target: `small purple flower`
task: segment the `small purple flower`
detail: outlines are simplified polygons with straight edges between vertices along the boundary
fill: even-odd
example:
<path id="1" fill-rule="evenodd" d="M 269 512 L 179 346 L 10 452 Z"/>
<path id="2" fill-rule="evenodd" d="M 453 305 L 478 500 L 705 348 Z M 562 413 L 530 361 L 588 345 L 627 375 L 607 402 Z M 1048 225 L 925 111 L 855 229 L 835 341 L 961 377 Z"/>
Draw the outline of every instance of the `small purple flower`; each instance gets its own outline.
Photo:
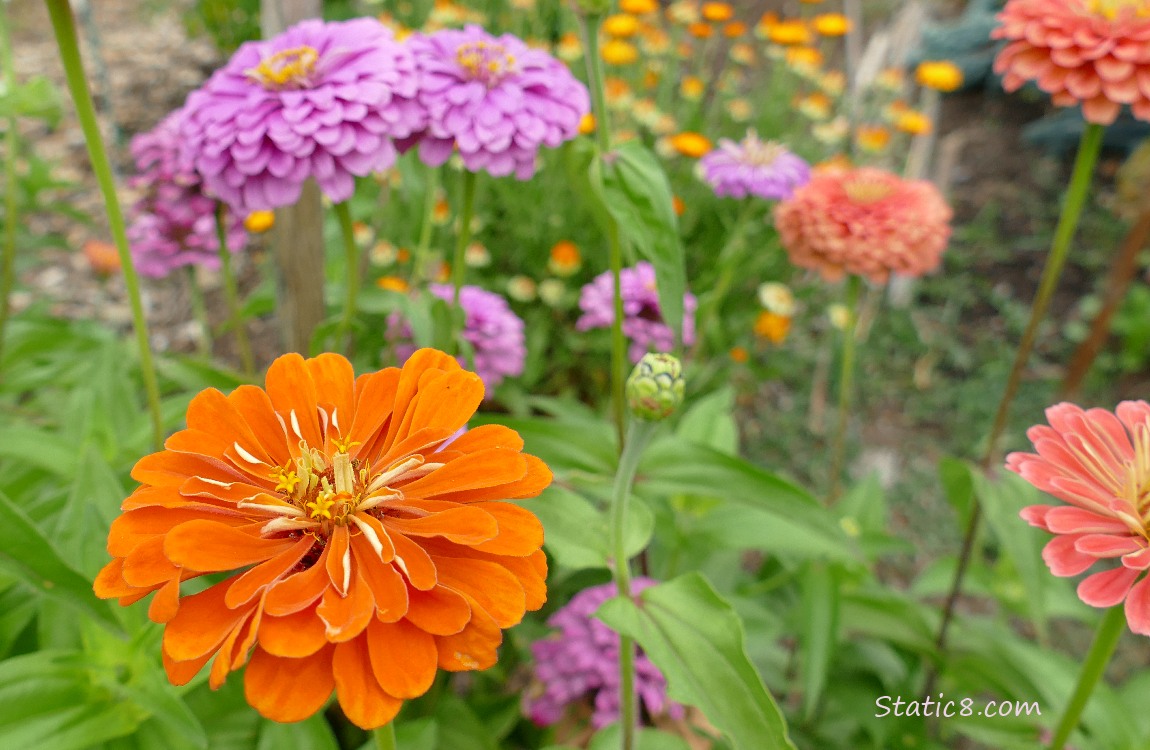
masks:
<path id="1" fill-rule="evenodd" d="M 459 148 L 465 168 L 474 172 L 485 170 L 495 177 L 514 174 L 521 180 L 533 176 L 540 146 L 556 147 L 577 135 L 580 121 L 590 108 L 587 88 L 573 76 L 566 66 L 542 50 L 532 49 L 514 35 L 491 36 L 479 26 L 471 25 L 462 30 L 446 29 L 427 35 L 414 35 L 408 40 L 423 75 L 418 98 L 429 114 L 428 130 L 419 137 L 421 160 L 436 167 L 450 158 L 454 146 Z"/>
<path id="2" fill-rule="evenodd" d="M 466 315 L 464 338 L 471 344 L 474 354 L 474 370 L 484 383 L 487 396 L 507 377 L 517 377 L 523 373 L 526 356 L 524 323 L 510 308 L 506 300 L 499 295 L 476 286 L 463 286 L 460 291 L 460 303 Z M 411 339 L 410 325 L 394 316 L 389 322 L 389 336 L 395 339 Z M 454 291 L 452 285 L 432 284 L 429 288 L 432 294 L 450 303 L 453 299 Z M 396 346 L 399 360 L 404 362 L 417 349 L 412 343 L 402 343 Z M 460 357 L 461 364 L 468 368 L 469 363 Z"/>
<path id="3" fill-rule="evenodd" d="M 569 704 L 594 695 L 593 726 L 599 729 L 618 720 L 620 707 L 619 688 L 619 635 L 592 616 L 601 605 L 616 594 L 616 584 L 608 583 L 583 590 L 550 617 L 548 624 L 560 630 L 558 638 L 539 640 L 532 645 L 535 678 L 542 684 L 541 693 L 527 696 L 524 707 L 529 717 L 538 725 L 549 725 L 558 722 Z M 639 653 L 635 663 L 635 691 L 650 716 L 666 714 L 674 718 L 682 718 L 684 707 L 667 699 L 665 678 L 645 654 Z M 631 584 L 632 592 L 636 594 L 657 583 L 651 579 L 637 578 Z"/>
<path id="4" fill-rule="evenodd" d="M 215 214 L 217 202 L 203 194 L 200 176 L 180 162 L 179 153 L 181 146 L 180 129 L 184 114 L 184 110 L 175 110 L 150 131 L 133 137 L 130 148 L 138 174 L 129 179 L 129 185 L 141 194 L 131 208 L 128 235 L 135 266 L 142 275 L 161 278 L 180 266 L 201 265 L 217 269 L 219 262 Z M 229 213 L 227 219 L 227 244 L 232 253 L 241 250 L 247 241 L 241 217 Z"/>
<path id="5" fill-rule="evenodd" d="M 754 130 L 750 130 L 739 144 L 727 139 L 720 139 L 718 147 L 702 157 L 699 163 L 705 181 L 711 185 L 718 196 L 741 198 L 753 196 L 769 200 L 784 200 L 790 197 L 795 189 L 807 183 L 810 178 L 810 167 L 803 159 L 790 152 L 786 147 L 776 142 L 760 140 Z"/>
<path id="6" fill-rule="evenodd" d="M 659 305 L 655 270 L 649 262 L 641 261 L 631 268 L 623 268 L 620 275 L 625 319 L 622 325 L 623 332 L 631 341 L 629 357 L 632 362 L 638 362 L 647 351 L 670 352 L 675 346 L 674 332 L 664 322 Z M 609 328 L 614 322 L 613 281 L 610 271 L 601 274 L 582 288 L 579 305 L 583 313 L 576 325 L 577 330 L 584 331 L 595 328 Z M 688 292 L 684 296 L 683 345 L 691 345 L 694 341 L 694 315 L 697 304 L 696 298 Z"/>
<path id="7" fill-rule="evenodd" d="M 187 141 L 186 158 L 191 160 L 210 191 L 244 214 L 289 205 L 297 201 L 304 181 L 314 176 L 327 198 L 338 203 L 351 197 L 355 178 L 391 167 L 397 155 L 392 138 L 405 138 L 425 127 L 426 114 L 415 100 L 419 78 L 410 49 L 394 41 L 391 31 L 375 19 L 361 18 L 343 22 L 304 21 L 270 40 L 245 43 L 186 103 L 188 115 L 181 132 Z"/>

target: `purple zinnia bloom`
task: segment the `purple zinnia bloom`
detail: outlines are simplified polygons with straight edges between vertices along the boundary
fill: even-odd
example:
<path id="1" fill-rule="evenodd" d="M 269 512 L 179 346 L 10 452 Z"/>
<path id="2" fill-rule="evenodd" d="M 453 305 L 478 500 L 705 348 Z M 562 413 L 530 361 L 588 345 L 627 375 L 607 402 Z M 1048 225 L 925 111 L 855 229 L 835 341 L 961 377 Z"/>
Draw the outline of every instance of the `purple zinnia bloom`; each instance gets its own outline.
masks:
<path id="1" fill-rule="evenodd" d="M 130 148 L 138 174 L 129 179 L 129 185 L 140 192 L 140 198 L 131 206 L 128 236 L 135 266 L 141 274 L 151 277 L 164 277 L 177 267 L 200 264 L 213 268 L 219 267 L 218 244 L 215 215 L 217 202 L 204 194 L 199 176 L 180 161 L 179 154 L 181 146 L 180 129 L 184 116 L 183 109 L 178 109 L 170 114 L 151 131 L 133 137 Z M 241 217 L 228 212 L 227 221 L 227 244 L 232 253 L 243 249 L 246 239 Z"/>
<path id="2" fill-rule="evenodd" d="M 810 178 L 810 168 L 806 161 L 791 152 L 784 146 L 773 141 L 761 141 L 755 131 L 751 129 L 739 144 L 727 139 L 720 139 L 718 147 L 701 158 L 699 165 L 705 180 L 711 185 L 718 196 L 741 198 L 753 196 L 769 200 L 784 200 L 790 197 L 795 189 L 807 183 Z"/>
<path id="3" fill-rule="evenodd" d="M 631 341 L 629 357 L 632 362 L 638 362 L 647 351 L 670 352 L 675 346 L 674 331 L 664 322 L 659 305 L 655 270 L 649 262 L 641 261 L 631 268 L 622 269 L 620 275 L 625 319 L 622 325 L 623 332 Z M 607 270 L 582 288 L 579 305 L 583 313 L 576 325 L 577 330 L 584 331 L 594 328 L 610 327 L 614 322 L 613 280 L 611 272 Z M 682 329 L 683 344 L 690 346 L 694 341 L 694 313 L 697 306 L 696 297 L 687 291 L 684 296 L 684 317 Z"/>
<path id="4" fill-rule="evenodd" d="M 526 356 L 524 323 L 510 308 L 506 300 L 499 295 L 476 286 L 463 286 L 460 291 L 460 304 L 466 316 L 463 336 L 471 345 L 474 355 L 474 370 L 483 381 L 488 397 L 506 377 L 517 377 L 523 373 Z M 409 339 L 411 335 L 410 326 L 400 318 L 392 317 L 389 334 L 394 338 Z M 454 290 L 450 284 L 432 284 L 429 288 L 431 293 L 449 303 L 453 302 Z M 411 342 L 397 345 L 397 355 L 402 363 L 417 349 Z M 467 368 L 471 365 L 460 356 L 460 363 Z"/>
<path id="5" fill-rule="evenodd" d="M 349 199 L 354 189 L 354 178 L 391 167 L 397 155 L 392 139 L 406 137 L 424 128 L 427 113 L 415 102 L 419 78 L 411 51 L 393 39 L 391 31 L 375 19 L 361 18 L 343 22 L 304 21 L 270 40 L 245 43 L 200 89 L 190 94 L 182 133 L 187 140 L 187 153 L 209 190 L 244 214 L 256 210 L 268 210 L 295 203 L 307 178 L 314 177 L 325 195 L 335 203 Z"/>
<path id="6" fill-rule="evenodd" d="M 462 30 L 449 29 L 408 38 L 423 76 L 418 99 L 429 114 L 427 131 L 420 136 L 420 158 L 433 167 L 444 163 L 457 145 L 466 169 L 475 172 L 484 170 L 496 177 L 514 173 L 520 179 L 528 179 L 535 173 L 537 153 L 541 146 L 556 147 L 578 135 L 580 119 L 590 110 L 587 88 L 573 76 L 566 66 L 542 50 L 532 49 L 514 35 L 491 36 L 479 26 L 471 25 Z"/>
<path id="7" fill-rule="evenodd" d="M 558 638 L 541 640 L 532 644 L 535 677 L 543 685 L 540 694 L 526 696 L 524 707 L 531 720 L 540 726 L 559 722 L 567 705 L 594 695 L 593 726 L 601 728 L 619 720 L 619 635 L 593 616 L 601 605 L 616 594 L 616 584 L 608 583 L 583 590 L 549 618 L 548 624 L 561 630 Z M 635 691 L 650 716 L 665 714 L 680 719 L 685 711 L 682 706 L 668 699 L 665 677 L 641 651 L 635 660 Z M 631 584 L 632 593 L 636 594 L 657 583 L 650 579 L 637 577 Z"/>

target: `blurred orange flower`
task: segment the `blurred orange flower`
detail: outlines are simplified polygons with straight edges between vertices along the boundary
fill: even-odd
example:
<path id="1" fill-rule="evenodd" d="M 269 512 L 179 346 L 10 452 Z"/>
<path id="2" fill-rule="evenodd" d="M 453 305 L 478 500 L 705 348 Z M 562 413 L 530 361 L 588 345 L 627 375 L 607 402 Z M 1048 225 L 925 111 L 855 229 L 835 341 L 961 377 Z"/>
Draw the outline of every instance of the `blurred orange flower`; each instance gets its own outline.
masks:
<path id="1" fill-rule="evenodd" d="M 115 245 L 107 242 L 96 240 L 89 240 L 82 245 L 82 252 L 92 269 L 102 275 L 110 275 L 121 270 L 120 256 Z"/>
<path id="2" fill-rule="evenodd" d="M 503 631 L 543 605 L 546 597 L 542 525 L 532 513 L 504 500 L 537 496 L 551 481 L 551 473 L 541 460 L 521 452 L 523 442 L 514 430 L 490 424 L 460 433 L 483 399 L 483 383 L 448 354 L 423 348 L 402 366 L 356 377 L 348 360 L 333 353 L 306 360 L 293 353 L 276 359 L 267 373 L 266 389 L 244 384 L 227 396 L 212 388 L 199 393 L 188 406 L 187 429 L 170 436 L 164 451 L 141 458 L 131 475 L 142 484 L 123 504 L 123 513 L 112 524 L 107 547 L 114 559 L 96 576 L 95 593 L 128 605 L 155 591 L 148 613 L 152 620 L 166 624 L 162 647 L 164 667 L 173 684 L 185 685 L 211 660 L 209 683 L 215 689 L 246 662 L 245 697 L 263 716 L 282 723 L 302 720 L 321 710 L 334 689 L 346 717 L 365 730 L 389 723 L 405 701 L 427 692 L 439 667 L 449 671 L 481 670 L 494 665 Z M 209 573 L 235 573 L 196 594 L 180 597 L 180 582 Z"/>
<path id="3" fill-rule="evenodd" d="M 776 345 L 784 342 L 789 332 L 792 318 L 765 310 L 759 313 L 754 324 L 754 333 Z"/>
<path id="4" fill-rule="evenodd" d="M 696 22 L 688 25 L 687 30 L 688 34 L 696 38 L 705 39 L 712 37 L 714 33 L 714 28 L 709 24 L 705 22 Z"/>
<path id="5" fill-rule="evenodd" d="M 549 270 L 557 276 L 566 277 L 571 275 L 578 271 L 581 266 L 581 255 L 576 244 L 568 240 L 561 240 L 551 248 L 548 266 Z"/>
<path id="6" fill-rule="evenodd" d="M 701 7 L 701 14 L 704 19 L 711 22 L 722 22 L 729 21 L 734 16 L 734 10 L 731 5 L 723 2 L 704 2 Z"/>
<path id="7" fill-rule="evenodd" d="M 670 137 L 669 144 L 678 154 L 692 158 L 698 158 L 709 152 L 713 148 L 710 140 L 701 134 L 687 131 L 678 133 Z"/>
<path id="8" fill-rule="evenodd" d="M 638 16 L 656 12 L 659 7 L 658 0 L 620 0 L 620 9 L 624 12 Z"/>

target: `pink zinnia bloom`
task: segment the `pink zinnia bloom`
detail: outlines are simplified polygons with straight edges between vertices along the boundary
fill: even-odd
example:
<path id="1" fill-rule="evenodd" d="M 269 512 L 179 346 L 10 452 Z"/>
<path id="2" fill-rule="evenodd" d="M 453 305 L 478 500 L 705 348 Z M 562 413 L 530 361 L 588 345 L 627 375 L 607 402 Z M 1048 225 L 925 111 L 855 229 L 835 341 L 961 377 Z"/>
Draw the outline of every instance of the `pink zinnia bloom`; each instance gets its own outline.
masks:
<path id="1" fill-rule="evenodd" d="M 951 210 L 935 186 L 928 181 L 908 180 L 880 169 L 865 167 L 847 170 L 832 169 L 819 172 L 788 199 L 775 207 L 775 223 L 791 261 L 797 266 L 818 271 L 828 281 L 839 280 L 845 273 L 863 276 L 876 283 L 885 283 L 891 273 L 917 277 L 939 266 L 950 235 Z"/>
<path id="2" fill-rule="evenodd" d="M 494 37 L 478 26 L 470 25 L 462 30 L 446 29 L 427 36 L 414 35 L 408 39 L 422 72 L 419 100 L 429 113 L 428 130 L 420 136 L 420 159 L 435 167 L 445 162 L 457 146 L 465 167 L 471 172 L 486 171 L 495 177 L 514 174 L 520 179 L 529 179 L 536 170 L 537 153 L 541 146 L 556 147 L 578 135 L 580 121 L 590 108 L 588 89 L 574 77 L 565 65 L 544 51 L 528 47 L 522 40 L 510 34 Z"/>
<path id="3" fill-rule="evenodd" d="M 1038 87 L 1051 95 L 1056 106 L 1071 106 L 1081 103 L 1086 121 L 1105 125 L 1114 122 L 1123 104 L 1130 105 L 1136 118 L 1150 121 L 1150 5 L 1142 0 L 1010 0 L 998 16 L 1002 24 L 991 36 L 1011 42 L 999 53 L 994 65 L 995 71 L 1004 75 L 1003 84 L 1007 91 L 1015 91 L 1027 81 L 1035 81 Z"/>
<path id="4" fill-rule="evenodd" d="M 1054 576 L 1068 577 L 1081 574 L 1101 559 L 1118 559 L 1122 564 L 1088 576 L 1078 585 L 1078 596 L 1087 604 L 1105 609 L 1125 601 L 1126 617 L 1132 632 L 1150 636 L 1150 579 L 1142 576 L 1150 566 L 1150 406 L 1144 400 L 1119 403 L 1115 415 L 1103 409 L 1085 410 L 1067 402 L 1050 407 L 1046 412 L 1050 426 L 1038 425 L 1027 431 L 1037 453 L 1011 453 L 1005 465 L 1036 487 L 1070 505 L 1036 505 L 1025 508 L 1020 515 L 1031 524 L 1056 535 L 1043 549 L 1043 557 Z"/>
<path id="5" fill-rule="evenodd" d="M 719 139 L 718 147 L 702 157 L 699 164 L 703 177 L 720 197 L 744 198 L 752 196 L 768 200 L 781 200 L 790 197 L 795 189 L 810 180 L 810 168 L 808 163 L 778 142 L 760 140 L 755 130 L 750 130 L 742 141 L 737 143 L 728 139 Z"/>
<path id="6" fill-rule="evenodd" d="M 188 98 L 182 134 L 186 141 L 186 154 L 210 191 L 245 215 L 255 210 L 269 210 L 295 203 L 307 178 L 314 177 L 325 195 L 335 203 L 349 199 L 354 189 L 354 178 L 391 167 L 397 154 L 392 138 L 404 138 L 425 127 L 426 113 L 415 101 L 419 78 L 411 51 L 394 40 L 391 32 L 376 19 L 363 18 L 342 22 L 303 21 L 271 40 L 244 43 L 222 68 Z"/>

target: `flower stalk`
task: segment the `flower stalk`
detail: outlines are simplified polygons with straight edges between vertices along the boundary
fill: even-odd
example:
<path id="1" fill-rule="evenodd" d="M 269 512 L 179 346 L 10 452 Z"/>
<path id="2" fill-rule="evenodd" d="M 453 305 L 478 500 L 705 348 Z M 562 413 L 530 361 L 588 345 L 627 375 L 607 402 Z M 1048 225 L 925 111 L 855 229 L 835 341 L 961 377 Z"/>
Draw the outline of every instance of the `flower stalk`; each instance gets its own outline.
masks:
<path id="1" fill-rule="evenodd" d="M 373 734 L 375 742 L 375 746 L 380 750 L 397 750 L 397 744 L 394 725 L 394 722 L 390 722 L 385 725 L 374 730 Z"/>
<path id="2" fill-rule="evenodd" d="M 847 282 L 845 297 L 847 316 L 842 334 L 836 427 L 832 443 L 830 463 L 830 487 L 828 493 L 828 503 L 835 503 L 841 490 L 841 475 L 845 453 L 846 434 L 848 428 L 855 362 L 856 334 L 859 315 L 858 311 L 862 280 L 860 276 L 850 275 Z"/>
<path id="3" fill-rule="evenodd" d="M 612 275 L 613 287 L 613 320 L 611 328 L 611 375 L 612 411 L 620 452 L 624 451 L 626 443 L 626 421 L 625 388 L 627 365 L 626 341 L 622 330 L 624 311 L 621 283 L 622 257 L 622 246 L 619 227 L 613 218 L 609 218 L 607 231 L 609 267 Z M 587 12 L 583 20 L 583 28 L 585 56 L 588 67 L 589 87 L 591 91 L 596 140 L 600 159 L 610 151 L 609 113 L 606 106 L 605 79 L 599 45 L 599 30 L 603 14 Z"/>
<path id="4" fill-rule="evenodd" d="M 250 379 L 255 377 L 254 360 L 239 299 L 238 284 L 232 264 L 231 252 L 227 246 L 227 207 L 222 203 L 218 203 L 216 214 L 216 224 L 219 254 L 226 300 L 244 375 Z"/>
<path id="5" fill-rule="evenodd" d="M 91 163 L 103 197 L 110 230 L 120 258 L 122 271 L 130 303 L 141 368 L 153 431 L 154 442 L 158 446 L 163 444 L 164 430 L 160 407 L 159 386 L 150 346 L 147 323 L 144 313 L 138 277 L 129 248 L 123 214 L 116 192 L 114 177 L 103 140 L 80 54 L 74 18 L 69 0 L 46 0 L 68 86 L 84 136 Z"/>
<path id="6" fill-rule="evenodd" d="M 14 285 L 16 244 L 16 229 L 18 222 L 17 190 L 18 186 L 17 164 L 20 145 L 16 116 L 11 114 L 7 119 L 5 145 L 5 206 L 4 210 L 5 224 L 2 253 L 0 260 L 0 363 L 2 363 L 6 329 L 10 311 L 10 296 Z M 13 91 L 15 87 L 14 64 L 5 1 L 0 0 L 0 66 L 4 71 L 4 83 L 6 91 Z"/>
<path id="7" fill-rule="evenodd" d="M 196 271 L 194 266 L 186 266 L 186 276 L 189 293 L 189 298 L 194 317 L 200 329 L 200 333 L 197 343 L 197 349 L 202 357 L 207 358 L 211 356 L 213 345 L 213 336 L 206 310 L 206 306 L 202 290 L 198 284 Z"/>
<path id="8" fill-rule="evenodd" d="M 1108 609 L 1099 625 L 1089 651 L 1084 662 L 1072 696 L 1060 719 L 1048 750 L 1063 750 L 1066 742 L 1078 723 L 1080 717 L 1097 683 L 1102 676 L 1116 648 L 1126 624 L 1124 608 L 1120 605 Z"/>
<path id="9" fill-rule="evenodd" d="M 412 289 L 418 289 L 422 281 L 427 265 L 430 246 L 434 228 L 434 215 L 437 189 L 439 181 L 439 168 L 428 165 L 426 169 L 425 191 L 423 216 L 418 239 L 412 260 L 413 265 L 409 279 L 409 284 Z"/>
<path id="10" fill-rule="evenodd" d="M 747 229 L 755 207 L 755 200 L 748 198 L 744 202 L 728 234 L 727 240 L 718 255 L 719 277 L 707 298 L 705 304 L 698 317 L 700 324 L 692 357 L 696 357 L 702 349 L 705 341 L 710 332 L 720 321 L 719 313 L 724 299 L 728 292 L 738 269 Z"/>
<path id="11" fill-rule="evenodd" d="M 333 205 L 333 209 L 338 221 L 345 252 L 345 262 L 347 266 L 345 306 L 342 319 L 339 326 L 337 338 L 349 352 L 353 342 L 352 329 L 357 309 L 357 297 L 360 284 L 359 261 L 359 254 L 354 232 L 354 228 L 350 212 L 349 201 L 344 201 Z"/>
<path id="12" fill-rule="evenodd" d="M 462 176 L 461 205 L 458 221 L 456 244 L 452 265 L 453 294 L 452 301 L 453 307 L 451 341 L 455 352 L 459 353 L 463 348 L 463 336 L 466 323 L 466 313 L 462 307 L 460 299 L 466 265 L 466 249 L 471 237 L 471 225 L 473 217 L 477 178 L 477 173 L 465 169 Z"/>
<path id="13" fill-rule="evenodd" d="M 1033 303 L 1029 319 L 1019 344 L 980 464 L 983 470 L 989 470 L 997 453 L 998 442 L 1006 426 L 1009 410 L 1021 382 L 1022 375 L 1034 344 L 1039 325 L 1043 320 L 1059 281 L 1089 190 L 1095 166 L 1102 146 L 1104 126 L 1088 122 L 1081 138 L 1065 201 Z M 954 578 L 942 614 L 936 645 L 940 655 L 945 652 L 949 627 L 973 552 L 974 541 L 981 521 L 981 504 L 975 495 L 973 509 L 966 529 Z M 932 689 L 936 675 L 932 670 L 927 679 L 927 693 Z"/>

